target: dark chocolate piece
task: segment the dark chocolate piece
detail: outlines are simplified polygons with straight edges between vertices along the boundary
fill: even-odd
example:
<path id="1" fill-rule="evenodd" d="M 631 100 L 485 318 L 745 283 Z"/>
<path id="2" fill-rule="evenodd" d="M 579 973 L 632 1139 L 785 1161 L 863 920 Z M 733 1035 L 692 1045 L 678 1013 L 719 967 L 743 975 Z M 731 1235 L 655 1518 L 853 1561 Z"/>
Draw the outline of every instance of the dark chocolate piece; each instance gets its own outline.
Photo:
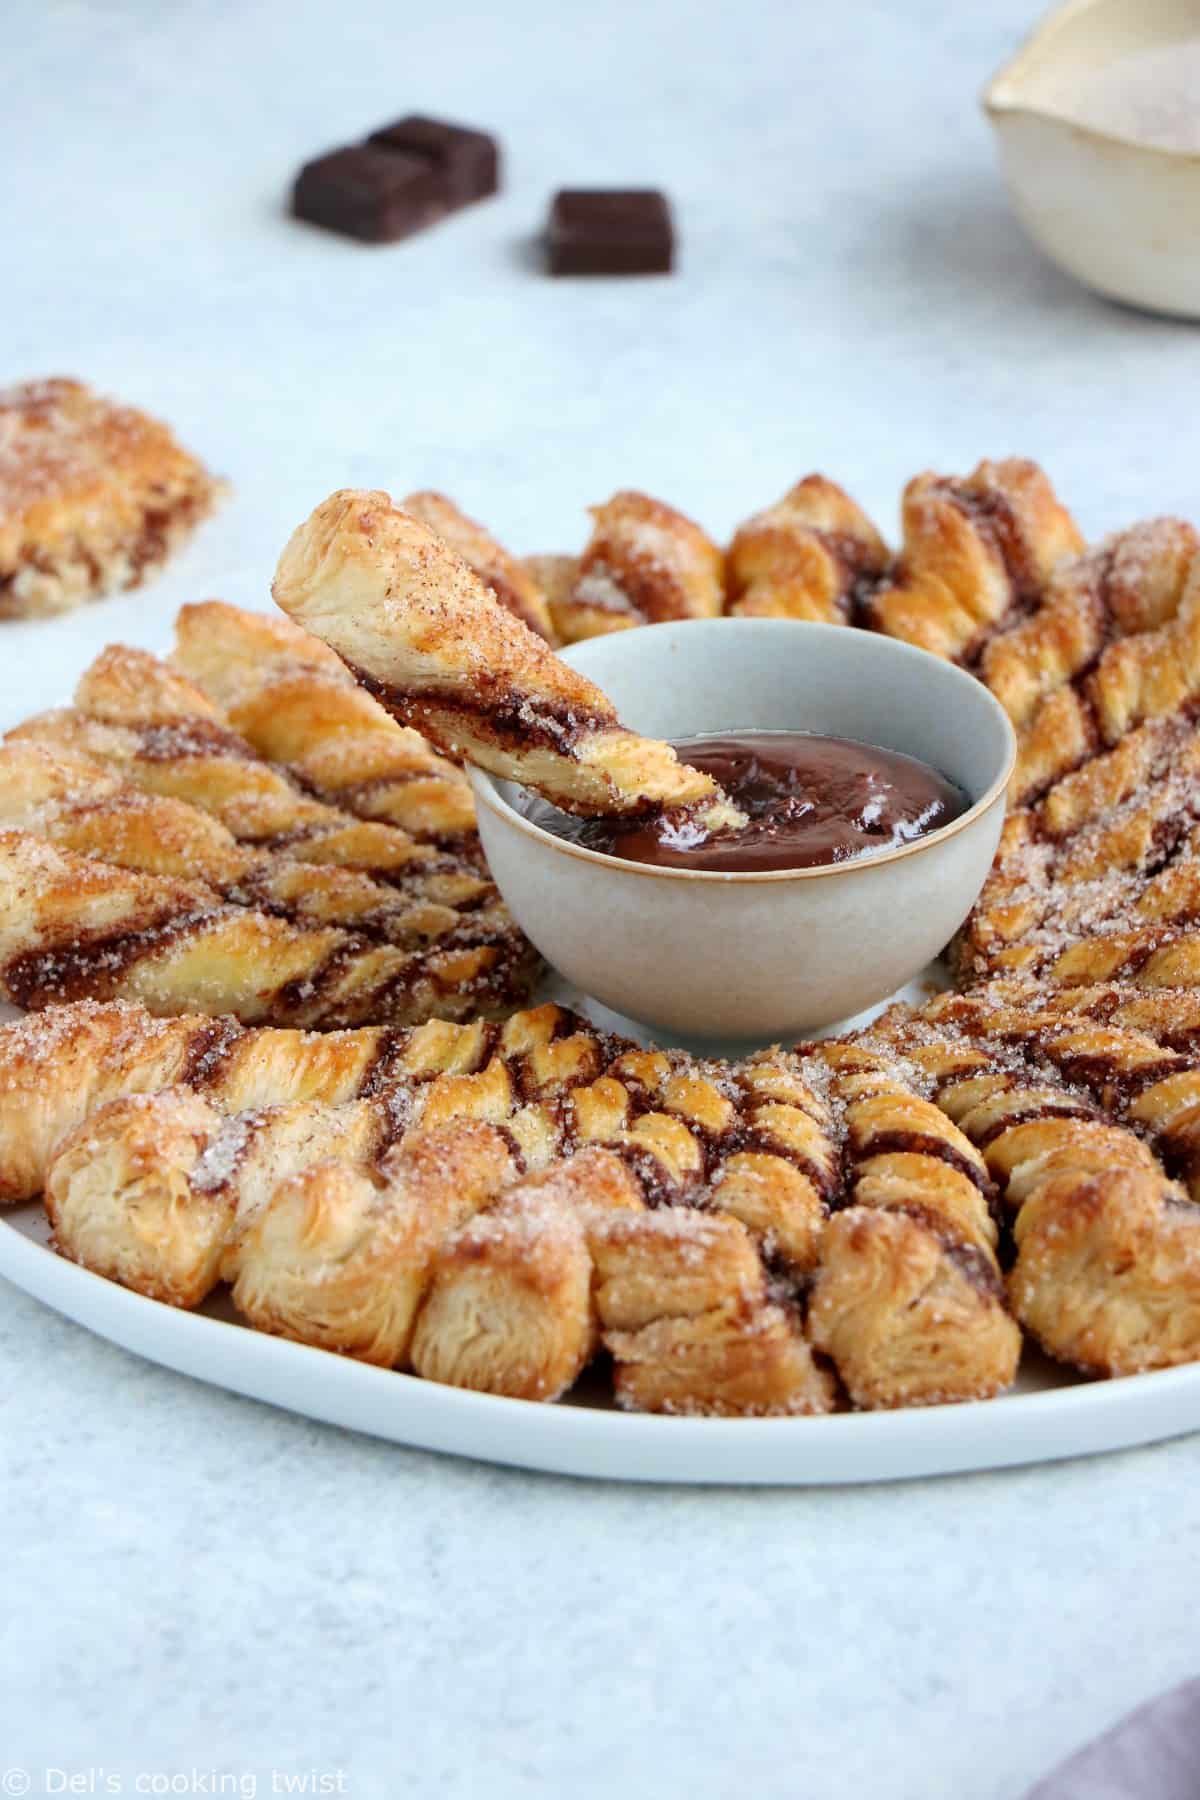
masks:
<path id="1" fill-rule="evenodd" d="M 412 114 L 370 135 L 368 143 L 380 147 L 426 158 L 441 172 L 450 207 L 463 206 L 497 193 L 499 183 L 499 151 L 495 138 L 483 132 Z"/>
<path id="2" fill-rule="evenodd" d="M 340 149 L 305 165 L 296 180 L 293 195 L 293 212 L 298 218 L 367 242 L 396 242 L 425 228 L 450 212 L 441 173 L 429 159 L 362 145 Z"/>
<path id="3" fill-rule="evenodd" d="M 596 190 L 560 190 L 552 200 L 546 236 L 549 272 L 555 275 L 621 275 L 671 272 L 673 264 L 674 238 L 671 209 L 661 190 Z"/>
<path id="4" fill-rule="evenodd" d="M 373 133 L 365 143 L 341 148 L 304 165 L 293 188 L 292 211 L 296 217 L 367 242 L 394 242 L 413 235 L 459 208 L 497 192 L 499 157 L 496 141 L 485 133 L 413 115 Z"/>

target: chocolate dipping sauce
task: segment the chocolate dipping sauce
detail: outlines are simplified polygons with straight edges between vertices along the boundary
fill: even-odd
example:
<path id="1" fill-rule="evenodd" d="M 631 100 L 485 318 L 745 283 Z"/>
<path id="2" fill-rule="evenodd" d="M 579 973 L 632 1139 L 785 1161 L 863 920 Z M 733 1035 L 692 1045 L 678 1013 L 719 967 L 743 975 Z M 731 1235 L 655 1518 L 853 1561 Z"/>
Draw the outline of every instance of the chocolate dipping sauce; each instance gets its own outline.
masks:
<path id="1" fill-rule="evenodd" d="M 532 799 L 525 804 L 526 815 L 544 830 L 604 854 L 663 868 L 739 873 L 806 868 L 841 863 L 870 851 L 900 847 L 958 818 L 970 805 L 966 794 L 927 764 L 901 753 L 849 739 L 796 732 L 745 731 L 676 742 L 681 760 L 712 775 L 750 822 L 739 831 L 708 835 L 693 817 L 667 814 L 649 820 L 579 819 L 562 813 L 544 801 Z"/>

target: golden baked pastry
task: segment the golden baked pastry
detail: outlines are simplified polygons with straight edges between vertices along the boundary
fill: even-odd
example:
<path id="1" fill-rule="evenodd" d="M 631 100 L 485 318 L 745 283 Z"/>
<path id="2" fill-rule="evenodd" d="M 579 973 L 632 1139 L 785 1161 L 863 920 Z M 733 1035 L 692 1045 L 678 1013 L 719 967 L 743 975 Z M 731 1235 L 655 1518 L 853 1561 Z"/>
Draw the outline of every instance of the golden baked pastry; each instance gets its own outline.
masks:
<path id="1" fill-rule="evenodd" d="M 1015 1050 L 1020 1037 L 1012 1017 L 996 1033 L 1008 1042 L 1007 1057 L 973 1045 L 952 1028 L 947 1038 L 939 1027 L 947 1010 L 964 1012 L 935 1001 L 934 1022 L 899 1008 L 876 1029 L 931 1079 L 937 1106 L 979 1150 L 1011 1222 L 1016 1256 L 1008 1281 L 1010 1303 L 1018 1320 L 1051 1356 L 1091 1373 L 1122 1375 L 1200 1358 L 1200 1209 L 1164 1171 L 1146 1142 L 1105 1114 L 1056 1070 L 1035 1069 Z M 1082 1026 L 1069 1030 L 1061 1014 L 1049 1037 L 1039 1025 L 1024 1038 L 1029 1051 L 1054 1063 L 1049 1046 L 1058 1033 L 1061 1065 L 1073 1073 L 1089 1068 L 1092 1077 L 1126 1061 L 1136 1071 L 1139 1047 Z"/>
<path id="2" fill-rule="evenodd" d="M 305 925 L 333 925 L 410 950 L 445 940 L 479 943 L 513 938 L 512 920 L 496 892 L 481 880 L 469 894 L 470 911 L 462 911 L 421 889 L 442 887 L 447 875 L 418 866 L 400 887 L 356 869 L 302 862 L 284 850 L 239 843 L 220 821 L 187 802 L 146 792 L 103 765 L 77 753 L 18 738 L 0 746 L 0 827 L 28 832 L 63 848 L 130 870 L 202 882 L 231 904 L 254 906 Z"/>
<path id="3" fill-rule="evenodd" d="M 925 473 L 908 482 L 902 501 L 903 548 L 894 575 L 866 601 L 865 617 L 876 628 L 945 657 L 967 661 L 984 653 L 988 637 L 1016 609 L 1039 599 L 1056 567 L 1084 547 L 1076 525 L 1058 501 L 1044 473 L 1033 462 L 1011 459 L 993 463 L 984 460 L 965 480 Z"/>
<path id="4" fill-rule="evenodd" d="M 433 741 L 504 777 L 532 786 L 569 812 L 616 815 L 671 808 L 707 808 L 710 821 L 723 803 L 731 822 L 738 821 L 711 778 L 680 763 L 669 745 L 637 736 L 621 726 L 611 701 L 593 684 L 558 659 L 542 640 L 515 619 L 444 542 L 394 506 L 386 494 L 342 490 L 323 502 L 293 535 L 280 560 L 272 592 L 289 616 L 327 642 L 394 715 L 420 727 Z"/>
<path id="5" fill-rule="evenodd" d="M 203 882 L 144 874 L 57 848 L 28 832 L 0 831 L 0 993 L 16 1005 L 36 1010 L 80 997 L 137 999 L 159 1015 L 192 1008 L 243 1019 L 328 1027 L 369 1021 L 412 1022 L 431 1017 L 462 1018 L 499 1009 L 528 990 L 537 960 L 514 926 L 503 921 L 480 925 L 483 942 L 473 942 L 469 920 L 419 952 L 341 928 L 301 925 L 258 906 L 230 904 Z"/>
<path id="6" fill-rule="evenodd" d="M 989 682 L 1019 729 L 1027 800 L 1007 821 L 994 872 L 957 948 L 960 992 L 892 1010 L 852 1038 L 720 1063 L 614 1040 L 555 1006 L 491 1020 L 529 981 L 532 960 L 482 872 L 470 828 L 401 830 L 406 788 L 464 794 L 462 777 L 354 683 L 341 654 L 401 713 L 519 780 L 539 770 L 553 797 L 586 812 L 714 803 L 661 747 L 625 734 L 605 697 L 564 667 L 439 537 L 377 495 L 334 495 L 296 536 L 281 562 L 280 596 L 326 637 L 216 604 L 184 610 L 174 669 L 138 651 L 106 651 L 81 680 L 74 706 L 17 728 L 0 751 L 0 985 L 25 1004 L 67 1003 L 0 1033 L 0 1198 L 45 1194 L 59 1249 L 99 1272 L 175 1305 L 195 1306 L 222 1280 L 248 1322 L 306 1343 L 479 1391 L 542 1400 L 565 1394 L 600 1351 L 621 1404 L 670 1412 L 782 1415 L 985 1399 L 1012 1383 L 1025 1333 L 1056 1359 L 1091 1374 L 1119 1375 L 1200 1358 L 1200 729 L 1192 721 L 1197 542 L 1189 527 L 1154 521 L 1074 558 L 1075 531 L 1036 468 L 1006 463 L 912 485 L 898 564 L 841 491 L 813 477 L 738 533 L 728 564 L 744 610 L 871 621 L 956 656 Z M 683 584 L 710 565 L 694 541 L 668 571 Z M 546 589 L 569 606 L 577 570 Z"/>
<path id="7" fill-rule="evenodd" d="M 451 846 L 420 840 L 403 829 L 357 815 L 311 797 L 310 789 L 284 768 L 260 758 L 197 687 L 148 652 L 112 645 L 98 656 L 76 686 L 75 706 L 37 715 L 6 733 L 7 742 L 30 742 L 104 766 L 147 793 L 184 802 L 215 818 L 240 842 L 284 847 L 293 860 L 362 870 L 451 905 L 477 904 L 493 891 L 478 869 L 480 853 L 474 832 L 455 838 Z"/>
<path id="8" fill-rule="evenodd" d="M 185 538 L 214 505 L 219 485 L 176 441 L 165 425 L 134 409 L 104 399 L 78 381 L 48 378 L 0 390 L 0 618 L 36 617 L 59 613 L 114 590 L 138 586 Z"/>
<path id="9" fill-rule="evenodd" d="M 1179 1167 L 1194 1150 L 1200 1081 L 1188 1057 L 1144 1032 L 1046 1006 L 1026 983 L 1004 992 L 938 997 L 921 1010 L 897 1007 L 855 1038 L 719 1065 L 628 1046 L 553 1006 L 489 1023 L 305 1034 L 194 1017 L 159 1020 L 131 1006 L 74 1005 L 0 1031 L 0 1192 L 17 1199 L 45 1184 L 60 1246 L 88 1266 L 178 1304 L 193 1304 L 223 1276 L 245 1316 L 265 1329 L 481 1391 L 548 1399 L 566 1390 L 600 1347 L 612 1356 L 617 1398 L 634 1407 L 674 1411 L 781 1413 L 825 1411 L 836 1401 L 824 1357 L 854 1406 L 886 1407 L 988 1397 L 1013 1379 L 1023 1325 L 1051 1355 L 1092 1372 L 1119 1374 L 1200 1357 L 1199 1209 L 1164 1171 L 1155 1149 Z"/>
<path id="10" fill-rule="evenodd" d="M 570 634 L 576 620 L 572 599 L 579 568 L 579 557 L 560 554 L 542 554 L 521 558 L 522 567 L 544 596 L 550 620 L 549 642 L 563 644 L 573 641 Z M 601 623 L 594 632 L 577 630 L 576 637 L 602 634 L 605 627 Z"/>
<path id="11" fill-rule="evenodd" d="M 1152 520 L 1115 535 L 1099 547 L 1061 565 L 1050 577 L 1041 605 L 985 645 L 977 670 L 1008 713 L 1018 733 L 1020 753 L 1010 795 L 1016 803 L 1028 803 L 1099 748 L 1100 735 L 1086 677 L 1110 643 L 1160 626 L 1175 614 L 1199 542 L 1195 532 L 1179 520 Z"/>
<path id="12" fill-rule="evenodd" d="M 542 637 L 552 642 L 555 634 L 546 596 L 532 569 L 505 550 L 483 527 L 468 517 L 447 497 L 431 490 L 411 493 L 400 502 L 400 508 L 442 538 L 510 612 Z"/>
<path id="13" fill-rule="evenodd" d="M 616 1359 L 618 1393 L 627 1403 L 667 1410 L 790 1412 L 828 1409 L 834 1389 L 809 1352 L 797 1308 L 772 1295 L 762 1254 L 795 1279 L 814 1262 L 837 1157 L 821 1103 L 783 1052 L 754 1059 L 723 1092 L 700 1063 L 603 1039 L 554 1006 L 516 1015 L 504 1024 L 306 1036 L 193 1018 L 160 1021 L 130 1007 L 82 1004 L 0 1031 L 1 1192 L 17 1198 L 44 1179 L 60 1248 L 93 1269 L 175 1304 L 196 1304 L 221 1276 L 233 1282 L 234 1302 L 261 1327 L 376 1360 L 496 1392 L 556 1392 L 602 1342 Z M 752 1193 L 749 1223 L 739 1217 L 752 1177 L 769 1188 L 772 1168 L 785 1177 L 776 1216 Z M 658 1207 L 634 1233 L 609 1232 L 613 1210 L 640 1213 Z M 160 1132 L 167 1151 L 157 1165 L 148 1148 Z"/>
<path id="14" fill-rule="evenodd" d="M 591 511 L 594 524 L 591 538 L 579 558 L 569 592 L 555 600 L 552 616 L 559 635 L 566 642 L 646 623 L 720 616 L 725 602 L 722 553 L 697 524 L 666 504 L 642 493 L 625 490 Z"/>
<path id="15" fill-rule="evenodd" d="M 195 1091 L 179 1088 L 113 1100 L 60 1142 L 46 1177 L 45 1202 L 59 1251 L 87 1267 L 140 1292 L 178 1306 L 197 1306 L 221 1280 L 237 1277 L 240 1240 L 290 1172 L 331 1156 L 365 1157 L 385 1133 L 383 1109 L 368 1102 L 335 1108 L 307 1102 L 280 1106 L 225 1119 Z"/>
<path id="16" fill-rule="evenodd" d="M 364 1098 L 382 1099 L 401 1129 L 428 1129 L 467 1116 L 503 1126 L 528 1168 L 545 1166 L 568 1147 L 605 1146 L 624 1158 L 651 1199 L 664 1204 L 690 1192 L 711 1191 L 716 1207 L 741 1221 L 774 1262 L 797 1280 L 816 1265 L 828 1201 L 836 1192 L 840 1161 L 828 1108 L 806 1080 L 794 1055 L 780 1051 L 752 1057 L 733 1074 L 677 1053 L 641 1051 L 553 1005 L 516 1013 L 500 1024 L 477 1020 L 461 1026 L 434 1020 L 410 1030 L 372 1028 L 323 1033 L 267 1028 L 247 1031 L 232 1020 L 193 1016 L 159 1019 L 141 1007 L 72 1003 L 0 1031 L 0 1197 L 23 1198 L 39 1190 L 52 1145 L 111 1099 L 164 1087 L 190 1085 L 223 1112 L 248 1111 L 300 1101 L 339 1106 Z"/>
<path id="17" fill-rule="evenodd" d="M 844 1109 L 849 1165 L 846 1203 L 827 1226 L 809 1312 L 812 1342 L 831 1356 L 852 1399 L 859 1406 L 890 1407 L 989 1397 L 1012 1384 L 1020 1352 L 1020 1333 L 1006 1306 L 996 1254 L 997 1231 L 989 1211 L 991 1184 L 983 1159 L 953 1122 L 918 1090 L 912 1073 L 868 1037 L 857 1043 L 813 1047 L 828 1071 L 834 1100 Z"/>
<path id="18" fill-rule="evenodd" d="M 40 1007 L 68 994 L 142 997 L 156 1010 L 230 1010 L 249 1020 L 334 1024 L 469 1015 L 517 1002 L 527 994 L 538 964 L 483 870 L 473 832 L 450 849 L 313 799 L 308 788 L 280 766 L 261 760 L 192 683 L 147 653 L 112 647 L 99 656 L 77 685 L 76 706 L 40 716 L 13 730 L 0 753 L 0 825 L 13 833 L 0 856 L 6 883 L 25 883 L 7 944 L 15 962 L 11 992 Z M 93 860 L 82 887 L 70 892 L 79 855 Z M 87 935 L 69 966 L 63 954 L 72 929 Z M 105 933 L 93 930 L 89 919 L 107 906 L 112 915 Z M 433 782 L 467 793 L 457 770 Z M 427 767 L 440 761 L 416 738 L 418 762 Z M 404 737 L 380 711 L 380 737 Z M 113 945 L 120 930 L 127 964 L 118 968 Z M 46 840 L 47 855 L 35 854 L 34 837 Z"/>
<path id="19" fill-rule="evenodd" d="M 173 664 L 196 685 L 259 756 L 288 769 L 322 799 L 354 815 L 392 825 L 425 840 L 459 847 L 474 831 L 474 804 L 464 775 L 448 760 L 437 755 L 418 732 L 399 726 L 353 679 L 338 656 L 285 620 L 211 601 L 183 607 L 177 617 Z"/>
<path id="20" fill-rule="evenodd" d="M 809 475 L 793 487 L 780 501 L 749 519 L 736 531 L 727 555 L 727 611 L 736 616 L 786 618 L 831 623 L 852 623 L 856 601 L 868 591 L 868 584 L 884 575 L 891 563 L 890 552 L 866 515 L 840 487 L 820 475 Z"/>
<path id="21" fill-rule="evenodd" d="M 109 770 L 144 792 L 180 801 L 214 818 L 240 843 L 282 848 L 294 861 L 363 870 L 402 886 L 412 884 L 449 904 L 468 903 L 485 895 L 490 885 L 479 869 L 477 844 L 468 839 L 456 855 L 391 826 L 367 821 L 310 798 L 284 770 L 259 760 L 233 732 L 136 729 L 104 725 L 75 708 L 61 708 L 32 718 L 5 734 L 7 743 L 29 743 Z"/>

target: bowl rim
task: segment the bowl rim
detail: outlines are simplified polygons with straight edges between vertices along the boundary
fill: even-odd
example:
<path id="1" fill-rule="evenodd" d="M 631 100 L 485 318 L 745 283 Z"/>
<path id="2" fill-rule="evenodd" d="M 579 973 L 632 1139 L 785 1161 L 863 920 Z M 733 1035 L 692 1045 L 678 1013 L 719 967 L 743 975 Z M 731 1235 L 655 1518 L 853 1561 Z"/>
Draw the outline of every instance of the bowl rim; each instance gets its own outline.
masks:
<path id="1" fill-rule="evenodd" d="M 1188 150 L 1149 142 L 1128 133 L 1074 118 L 1070 113 L 1051 106 L 1031 103 L 1019 97 L 1020 84 L 1039 61 L 1052 62 L 1060 58 L 1064 67 L 1070 62 L 1069 56 L 1056 50 L 1055 41 L 1063 27 L 1079 16 L 1111 4 L 1113 0 L 1063 0 L 1035 23 L 1015 52 L 995 71 L 980 91 L 979 104 L 993 126 L 999 129 L 1004 120 L 1016 117 L 1051 123 L 1099 144 L 1171 164 L 1188 163 L 1200 165 L 1200 150 Z M 1172 37 L 1157 38 L 1147 35 L 1146 46 L 1186 41 Z M 1007 98 L 1008 93 L 1016 91 L 1018 98 Z"/>
<path id="2" fill-rule="evenodd" d="M 757 871 L 694 870 L 657 867 L 613 856 L 572 842 L 542 828 L 510 804 L 499 791 L 500 777 L 471 764 L 466 768 L 476 799 L 502 823 L 560 854 L 633 877 L 685 884 L 701 883 L 737 886 L 830 880 L 853 876 L 939 847 L 990 811 L 1004 797 L 1016 763 L 1018 748 L 1015 731 L 1007 714 L 985 684 L 957 665 L 902 640 L 840 624 L 800 620 L 720 617 L 702 620 L 674 620 L 638 626 L 618 635 L 622 638 L 684 629 L 689 633 L 733 628 L 788 635 L 799 630 L 842 642 L 847 631 L 879 648 L 902 659 L 918 659 L 954 682 L 968 684 L 1001 724 L 1005 747 L 1000 769 L 983 793 L 963 814 L 940 828 L 894 848 L 864 852 L 843 862 L 804 868 Z M 572 653 L 601 640 L 587 639 L 558 653 L 572 663 Z M 696 736 L 713 735 L 698 729 Z M 745 726 L 746 730 L 774 728 Z"/>

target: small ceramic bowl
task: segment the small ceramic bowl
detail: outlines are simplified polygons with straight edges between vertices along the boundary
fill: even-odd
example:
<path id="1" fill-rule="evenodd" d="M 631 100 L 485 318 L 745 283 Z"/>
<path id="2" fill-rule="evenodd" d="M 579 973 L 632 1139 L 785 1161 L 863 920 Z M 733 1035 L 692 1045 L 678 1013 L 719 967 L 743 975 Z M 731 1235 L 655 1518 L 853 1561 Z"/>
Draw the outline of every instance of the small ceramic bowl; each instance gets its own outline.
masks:
<path id="1" fill-rule="evenodd" d="M 1061 268 L 1103 294 L 1150 310 L 1191 318 L 1200 317 L 1200 153 L 1143 142 L 1135 128 L 1106 109 L 1103 122 L 1086 96 L 1102 73 L 1110 92 L 1123 60 L 1142 52 L 1160 51 L 1200 35 L 1200 9 L 1194 0 L 1072 0 L 1051 14 L 984 90 L 983 104 L 997 135 L 1001 164 L 1017 212 L 1034 240 Z"/>
<path id="2" fill-rule="evenodd" d="M 910 844 L 831 867 L 741 874 L 650 868 L 606 855 L 551 835 L 521 814 L 520 789 L 473 769 L 480 835 L 495 879 L 517 921 L 551 964 L 584 991 L 619 1012 L 679 1036 L 724 1043 L 787 1037 L 843 1020 L 894 991 L 941 950 L 970 910 L 996 852 L 1016 743 L 1008 718 L 985 686 L 951 665 L 885 636 L 840 627 L 784 621 L 722 619 L 650 626 L 591 639 L 563 654 L 610 695 L 627 725 L 669 740 L 737 730 L 801 730 L 856 738 L 921 757 L 965 789 L 973 803 L 958 820 Z"/>

